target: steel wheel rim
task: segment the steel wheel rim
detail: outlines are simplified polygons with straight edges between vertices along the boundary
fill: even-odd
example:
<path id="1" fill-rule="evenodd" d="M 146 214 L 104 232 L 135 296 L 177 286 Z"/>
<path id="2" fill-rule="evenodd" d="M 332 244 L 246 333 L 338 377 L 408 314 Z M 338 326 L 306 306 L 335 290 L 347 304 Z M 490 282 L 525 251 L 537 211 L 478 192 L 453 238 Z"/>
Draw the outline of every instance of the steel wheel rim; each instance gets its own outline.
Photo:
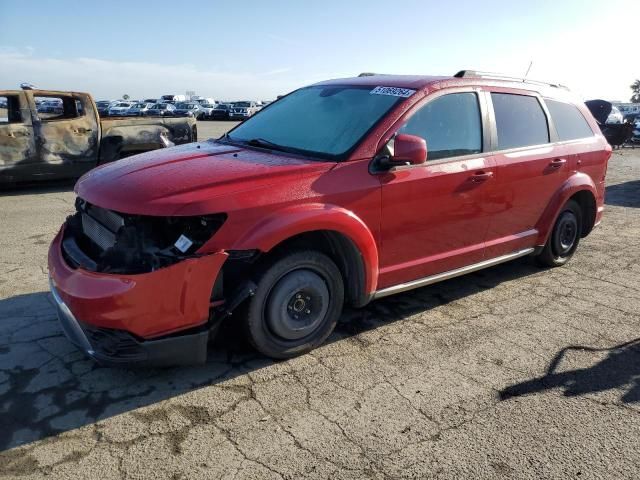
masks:
<path id="1" fill-rule="evenodd" d="M 328 312 L 330 296 L 329 289 L 323 278 L 315 271 L 308 269 L 297 269 L 283 275 L 274 285 L 267 298 L 265 308 L 265 318 L 267 327 L 276 336 L 286 341 L 297 341 L 310 335 L 321 326 Z"/>
<path id="2" fill-rule="evenodd" d="M 576 215 L 570 211 L 565 211 L 558 221 L 554 237 L 554 246 L 558 256 L 563 256 L 569 253 L 574 246 L 578 235 L 578 223 Z"/>

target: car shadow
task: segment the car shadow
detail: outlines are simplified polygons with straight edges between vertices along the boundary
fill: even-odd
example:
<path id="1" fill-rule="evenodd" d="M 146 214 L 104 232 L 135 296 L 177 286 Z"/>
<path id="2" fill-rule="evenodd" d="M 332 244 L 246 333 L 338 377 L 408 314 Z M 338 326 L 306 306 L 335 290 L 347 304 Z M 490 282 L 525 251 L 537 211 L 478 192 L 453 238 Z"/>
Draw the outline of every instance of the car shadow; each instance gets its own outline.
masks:
<path id="1" fill-rule="evenodd" d="M 53 303 L 48 292 L 39 292 L 0 300 L 0 435 L 0 451 L 50 436 L 183 394 L 203 387 L 210 386 L 270 366 L 275 362 L 254 352 L 244 340 L 237 322 L 226 321 L 209 349 L 209 358 L 204 365 L 158 369 L 129 369 L 105 368 L 86 358 L 65 338 L 56 319 Z M 359 334 L 391 323 L 497 286 L 501 283 L 540 272 L 528 259 L 522 259 L 427 287 L 376 301 L 361 309 L 346 309 L 328 343 L 339 342 Z"/>
<path id="2" fill-rule="evenodd" d="M 615 389 L 625 389 L 624 393 L 620 400 L 624 403 L 635 403 L 640 402 L 640 337 L 633 340 L 607 348 L 597 348 L 586 346 L 569 346 L 562 349 L 554 356 L 547 369 L 545 375 L 510 386 L 499 392 L 499 399 L 504 400 L 511 398 L 539 393 L 556 388 L 563 388 L 565 396 L 572 397 L 608 391 Z M 560 364 L 566 355 L 571 351 L 586 352 L 596 355 L 606 353 L 606 357 L 589 367 L 558 371 Z"/>
<path id="3" fill-rule="evenodd" d="M 618 184 L 610 185 L 606 187 L 605 202 L 608 205 L 628 207 L 636 208 L 640 208 L 640 180 L 634 180 Z"/>

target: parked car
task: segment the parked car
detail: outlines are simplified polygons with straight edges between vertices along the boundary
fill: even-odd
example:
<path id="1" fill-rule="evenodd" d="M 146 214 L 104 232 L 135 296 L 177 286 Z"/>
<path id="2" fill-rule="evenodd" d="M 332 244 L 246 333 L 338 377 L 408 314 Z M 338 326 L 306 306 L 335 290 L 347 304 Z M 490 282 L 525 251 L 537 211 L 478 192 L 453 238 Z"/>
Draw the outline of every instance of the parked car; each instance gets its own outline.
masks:
<path id="1" fill-rule="evenodd" d="M 197 119 L 201 119 L 204 117 L 205 113 L 199 104 L 195 102 L 182 102 L 175 105 L 175 109 L 173 113 L 176 116 L 192 116 Z"/>
<path id="2" fill-rule="evenodd" d="M 53 99 L 49 100 L 43 100 L 37 108 L 37 113 L 43 113 L 54 114 L 58 115 L 63 113 L 63 102 L 59 99 Z"/>
<path id="3" fill-rule="evenodd" d="M 637 116 L 635 120 L 633 126 L 633 130 L 631 140 L 634 143 L 640 143 L 640 116 Z"/>
<path id="4" fill-rule="evenodd" d="M 615 108 L 610 102 L 599 99 L 585 101 L 585 103 L 598 123 L 602 134 L 610 145 L 614 148 L 621 147 L 631 140 L 633 136 L 633 127 L 629 122 L 619 123 L 615 122 L 609 123 L 611 116 L 612 109 Z"/>
<path id="5" fill-rule="evenodd" d="M 186 95 L 163 95 L 160 97 L 160 101 L 165 102 L 169 102 L 173 103 L 182 102 L 186 101 L 187 99 Z"/>
<path id="6" fill-rule="evenodd" d="M 155 104 L 151 103 L 140 102 L 133 105 L 125 114 L 127 116 L 141 116 L 145 115 L 148 111 L 148 110 Z"/>
<path id="7" fill-rule="evenodd" d="M 212 115 L 213 110 L 216 108 L 216 105 L 207 103 L 200 103 L 200 108 L 203 114 L 201 118 L 199 119 L 210 119 Z"/>
<path id="8" fill-rule="evenodd" d="M 51 179 L 76 178 L 98 165 L 114 161 L 126 156 L 197 140 L 196 120 L 188 118 L 103 118 L 97 112 L 93 99 L 87 93 L 34 90 L 0 90 L 0 96 L 9 99 L 8 122 L 0 125 L 0 137 L 2 145 L 0 149 L 0 185 Z M 59 100 L 61 112 L 54 118 L 33 108 L 37 97 L 54 97 Z"/>
<path id="9" fill-rule="evenodd" d="M 624 121 L 624 117 L 623 115 L 618 108 L 614 105 L 612 105 L 611 108 L 611 112 L 608 117 L 606 121 L 607 124 L 622 124 Z"/>
<path id="10" fill-rule="evenodd" d="M 234 102 L 230 111 L 229 115 L 231 119 L 239 120 L 243 120 L 250 117 L 256 113 L 260 110 L 260 106 L 256 102 L 252 101 L 241 101 L 239 102 Z"/>
<path id="11" fill-rule="evenodd" d="M 99 115 L 102 116 L 108 116 L 109 109 L 111 105 L 111 102 L 106 100 L 101 100 L 103 101 L 97 101 L 96 104 L 97 110 Z"/>
<path id="12" fill-rule="evenodd" d="M 221 321 L 229 316 L 242 325 L 252 346 L 274 359 L 297 356 L 318 346 L 331 334 L 345 304 L 360 307 L 373 300 L 530 255 L 546 267 L 566 265 L 581 241 L 602 220 L 607 162 L 612 152 L 590 112 L 578 97 L 561 87 L 467 71 L 449 77 L 373 76 L 332 80 L 296 90 L 220 138 L 107 165 L 84 176 L 77 185 L 76 213 L 69 217 L 51 244 L 48 260 L 52 294 L 66 335 L 91 357 L 105 364 L 185 364 L 205 361 L 208 346 Z"/>
<path id="13" fill-rule="evenodd" d="M 215 106 L 211 111 L 210 118 L 214 120 L 227 120 L 230 118 L 231 104 L 221 103 Z"/>
<path id="14" fill-rule="evenodd" d="M 109 116 L 125 116 L 130 108 L 132 108 L 134 104 L 133 102 L 127 102 L 119 102 L 110 107 L 108 111 Z"/>
<path id="15" fill-rule="evenodd" d="M 158 103 L 151 106 L 145 113 L 145 115 L 150 116 L 171 116 L 175 110 L 175 106 L 170 103 Z"/>
<path id="16" fill-rule="evenodd" d="M 191 101 L 195 101 L 195 102 L 200 104 L 201 105 L 215 105 L 219 103 L 218 101 L 210 97 L 198 97 L 196 98 L 192 98 Z"/>

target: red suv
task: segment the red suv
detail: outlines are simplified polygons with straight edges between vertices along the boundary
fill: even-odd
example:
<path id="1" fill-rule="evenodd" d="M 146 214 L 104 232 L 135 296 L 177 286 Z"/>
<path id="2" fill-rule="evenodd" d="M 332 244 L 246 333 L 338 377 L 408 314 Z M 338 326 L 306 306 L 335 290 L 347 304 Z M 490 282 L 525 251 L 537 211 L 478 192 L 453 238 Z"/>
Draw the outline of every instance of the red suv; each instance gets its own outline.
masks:
<path id="1" fill-rule="evenodd" d="M 181 364 L 205 361 L 208 342 L 223 319 L 233 313 L 257 350 L 273 358 L 288 358 L 320 346 L 334 328 L 345 303 L 358 307 L 378 298 L 437 282 L 527 255 L 535 256 L 541 265 L 560 266 L 572 257 L 580 240 L 601 220 L 606 170 L 611 150 L 586 106 L 564 87 L 462 71 L 452 77 L 370 75 L 324 82 L 297 90 L 273 103 L 220 138 L 135 156 L 97 168 L 78 180 L 76 213 L 67 219 L 48 251 L 51 288 L 61 322 L 69 338 L 97 361 L 107 364 Z"/>

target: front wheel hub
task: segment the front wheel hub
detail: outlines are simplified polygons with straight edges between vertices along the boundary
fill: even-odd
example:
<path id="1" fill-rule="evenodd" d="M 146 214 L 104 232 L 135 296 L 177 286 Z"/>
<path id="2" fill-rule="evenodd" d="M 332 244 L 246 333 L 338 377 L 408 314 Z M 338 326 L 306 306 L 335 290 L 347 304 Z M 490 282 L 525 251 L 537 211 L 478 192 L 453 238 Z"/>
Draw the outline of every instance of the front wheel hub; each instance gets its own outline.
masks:
<path id="1" fill-rule="evenodd" d="M 297 340 L 312 334 L 316 328 L 321 325 L 328 309 L 330 296 L 328 288 L 322 277 L 312 270 L 300 269 L 285 274 L 275 285 L 268 296 L 265 312 L 268 326 L 273 333 L 286 340 Z"/>

